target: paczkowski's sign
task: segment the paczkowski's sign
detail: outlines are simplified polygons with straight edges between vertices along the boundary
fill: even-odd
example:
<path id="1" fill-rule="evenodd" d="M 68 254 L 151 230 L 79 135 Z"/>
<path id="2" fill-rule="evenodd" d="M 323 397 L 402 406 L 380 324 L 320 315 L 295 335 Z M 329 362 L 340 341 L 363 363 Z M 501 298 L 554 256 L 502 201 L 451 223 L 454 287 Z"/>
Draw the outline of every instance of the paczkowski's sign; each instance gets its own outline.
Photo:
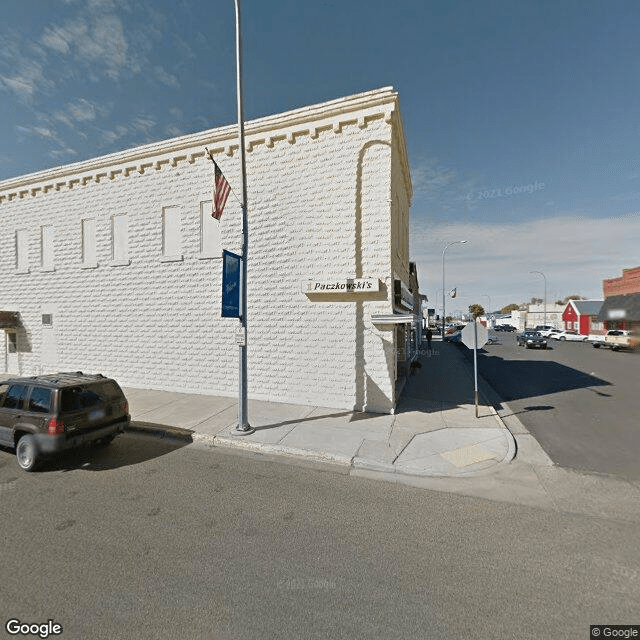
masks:
<path id="1" fill-rule="evenodd" d="M 326 293 L 373 293 L 379 291 L 379 280 L 376 278 L 340 278 L 333 280 L 320 280 L 308 281 L 301 283 L 301 288 L 303 293 L 311 294 Z"/>

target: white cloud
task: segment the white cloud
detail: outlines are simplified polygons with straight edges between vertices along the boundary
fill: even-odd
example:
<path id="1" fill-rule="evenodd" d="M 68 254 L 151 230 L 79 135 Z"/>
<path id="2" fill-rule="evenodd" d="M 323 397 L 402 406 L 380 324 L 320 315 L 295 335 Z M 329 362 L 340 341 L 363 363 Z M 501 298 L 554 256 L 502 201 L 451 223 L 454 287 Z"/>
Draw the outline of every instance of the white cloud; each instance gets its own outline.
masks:
<path id="1" fill-rule="evenodd" d="M 94 104 L 85 99 L 80 99 L 76 103 L 68 105 L 69 112 L 74 119 L 82 122 L 94 120 L 96 117 L 96 108 Z"/>
<path id="2" fill-rule="evenodd" d="M 181 128 L 175 125 L 171 125 L 167 127 L 164 130 L 168 136 L 173 137 L 179 137 L 183 135 L 184 135 L 185 131 Z"/>
<path id="3" fill-rule="evenodd" d="M 172 75 L 167 72 L 160 66 L 155 66 L 154 71 L 155 77 L 163 84 L 169 87 L 175 88 L 179 88 L 180 84 L 176 76 Z"/>
<path id="4" fill-rule="evenodd" d="M 110 144 L 121 138 L 127 134 L 129 130 L 124 126 L 120 125 L 111 130 L 103 131 L 101 135 L 101 141 L 107 144 Z"/>
<path id="5" fill-rule="evenodd" d="M 90 65 L 95 68 L 96 63 L 103 68 L 107 77 L 116 80 L 124 69 L 130 69 L 135 72 L 139 71 L 140 63 L 127 57 L 128 47 L 122 23 L 119 17 L 113 14 L 96 14 L 88 21 L 83 17 L 66 22 L 63 26 L 54 26 L 46 28 L 40 40 L 41 44 L 53 51 L 68 56 L 75 56 L 81 63 Z"/>
<path id="6" fill-rule="evenodd" d="M 34 60 L 30 60 L 17 53 L 11 65 L 19 69 L 14 76 L 0 75 L 0 86 L 12 92 L 24 101 L 29 101 L 37 91 L 43 88 L 50 88 L 51 82 L 44 77 L 42 65 L 38 62 Z"/>
<path id="7" fill-rule="evenodd" d="M 49 152 L 48 156 L 57 160 L 63 159 L 67 160 L 72 157 L 77 155 L 77 151 L 69 147 L 65 147 L 61 149 L 52 150 Z"/>
<path id="8" fill-rule="evenodd" d="M 458 286 L 459 295 L 456 308 L 464 310 L 482 295 L 489 295 L 495 308 L 513 302 L 522 302 L 541 295 L 542 285 L 529 271 L 536 270 L 544 272 L 547 278 L 549 299 L 576 293 L 595 298 L 602 297 L 602 279 L 618 276 L 622 268 L 640 265 L 640 213 L 631 213 L 619 218 L 590 219 L 565 215 L 560 217 L 509 223 L 458 222 L 411 227 L 411 260 L 417 263 L 420 288 L 434 302 L 436 291 L 442 289 L 442 253 L 446 243 L 467 238 L 468 244 L 452 246 L 446 252 L 446 287 Z"/>
<path id="9" fill-rule="evenodd" d="M 16 128 L 19 132 L 24 134 L 33 135 L 58 142 L 61 142 L 57 136 L 53 130 L 47 127 L 41 126 L 30 126 L 32 127 L 17 126 Z"/>
<path id="10" fill-rule="evenodd" d="M 70 51 L 70 44 L 69 46 L 70 39 L 69 35 L 65 29 L 56 27 L 52 28 L 46 27 L 40 42 L 46 47 L 62 54 L 68 54 Z"/>
<path id="11" fill-rule="evenodd" d="M 467 196 L 475 191 L 476 180 L 461 177 L 456 169 L 442 165 L 437 158 L 423 158 L 412 164 L 412 180 L 414 197 L 420 200 L 422 204 L 427 210 L 436 211 L 440 213 L 459 212 L 463 210 L 468 211 L 474 208 L 473 199 Z"/>
<path id="12" fill-rule="evenodd" d="M 154 118 L 149 116 L 141 115 L 134 118 L 131 122 L 131 127 L 133 131 L 139 131 L 148 132 L 152 128 L 156 126 L 157 122 Z"/>

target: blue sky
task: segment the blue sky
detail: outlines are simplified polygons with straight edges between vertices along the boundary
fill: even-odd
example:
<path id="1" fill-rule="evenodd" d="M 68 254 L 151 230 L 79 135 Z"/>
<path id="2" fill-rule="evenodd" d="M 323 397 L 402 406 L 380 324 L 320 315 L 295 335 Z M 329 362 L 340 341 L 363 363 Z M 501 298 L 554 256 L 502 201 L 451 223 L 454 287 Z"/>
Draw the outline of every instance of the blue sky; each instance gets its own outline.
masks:
<path id="1" fill-rule="evenodd" d="M 304 2 L 289 0 L 242 0 L 245 116 L 250 119 L 389 85 L 399 91 L 414 184 L 411 241 L 422 289 L 433 302 L 442 282 L 442 249 L 448 242 L 467 238 L 468 244 L 452 246 L 446 253 L 447 289 L 457 287 L 458 298 L 447 303 L 447 310 L 462 310 L 475 301 L 497 307 L 543 295 L 543 280 L 529 271 L 540 270 L 547 276 L 549 301 L 571 294 L 600 297 L 602 279 L 619 276 L 622 268 L 640 265 L 640 5 L 634 1 L 513 0 L 379 1 Z M 234 0 L 25 0 L 4 5 L 0 32 L 0 180 L 184 134 L 233 123 L 236 118 Z"/>

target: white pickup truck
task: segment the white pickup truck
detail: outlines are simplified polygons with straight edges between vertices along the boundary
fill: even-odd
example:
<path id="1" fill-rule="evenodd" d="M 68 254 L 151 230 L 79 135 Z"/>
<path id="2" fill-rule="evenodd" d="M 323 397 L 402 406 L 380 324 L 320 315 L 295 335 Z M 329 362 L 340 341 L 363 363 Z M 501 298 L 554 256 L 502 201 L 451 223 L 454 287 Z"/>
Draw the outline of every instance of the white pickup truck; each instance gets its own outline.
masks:
<path id="1" fill-rule="evenodd" d="M 625 330 L 616 329 L 605 332 L 607 334 L 597 335 L 590 335 L 588 340 L 592 342 L 594 348 L 598 348 L 602 347 L 614 350 L 625 349 L 634 349 L 640 346 L 640 337 L 636 334 Z"/>

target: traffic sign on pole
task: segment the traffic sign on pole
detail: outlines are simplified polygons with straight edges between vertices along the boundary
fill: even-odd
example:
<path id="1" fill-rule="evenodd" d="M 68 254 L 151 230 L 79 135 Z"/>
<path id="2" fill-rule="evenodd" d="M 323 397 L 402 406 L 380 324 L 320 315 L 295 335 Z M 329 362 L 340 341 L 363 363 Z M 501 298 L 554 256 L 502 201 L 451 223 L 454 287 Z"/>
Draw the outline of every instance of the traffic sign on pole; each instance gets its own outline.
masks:
<path id="1" fill-rule="evenodd" d="M 481 348 L 488 342 L 488 330 L 486 326 L 476 322 L 473 322 L 466 325 L 461 332 L 461 340 L 466 347 L 473 349 L 475 344 L 475 348 Z M 474 325 L 477 326 L 477 344 L 475 341 L 474 343 L 475 335 Z"/>
<path id="2" fill-rule="evenodd" d="M 474 355 L 474 388 L 475 410 L 476 419 L 478 416 L 478 400 L 477 363 L 477 349 L 482 347 L 488 342 L 488 328 L 476 320 L 466 325 L 461 333 L 461 340 L 468 348 L 473 349 Z"/>

